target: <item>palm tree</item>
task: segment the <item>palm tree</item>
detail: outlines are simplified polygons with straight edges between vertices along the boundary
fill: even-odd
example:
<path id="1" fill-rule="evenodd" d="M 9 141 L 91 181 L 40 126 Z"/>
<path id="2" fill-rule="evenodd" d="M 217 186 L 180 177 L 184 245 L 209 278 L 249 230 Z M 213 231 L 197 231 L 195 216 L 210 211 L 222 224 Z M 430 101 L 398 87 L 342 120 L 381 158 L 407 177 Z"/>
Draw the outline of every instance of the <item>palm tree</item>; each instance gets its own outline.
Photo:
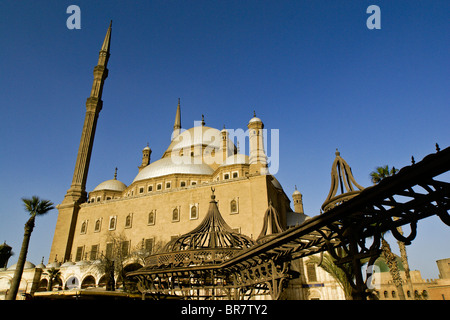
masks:
<path id="1" fill-rule="evenodd" d="M 328 253 L 324 253 L 321 262 L 319 257 L 314 255 L 309 257 L 309 261 L 310 261 L 318 265 L 325 271 L 331 275 L 338 283 L 341 287 L 343 289 L 346 300 L 352 300 L 352 288 L 350 284 L 346 274 L 342 268 L 338 267 L 335 263 L 334 259 Z M 353 274 L 350 265 L 346 264 L 348 265 L 344 266 L 348 269 L 346 270 L 349 274 L 349 275 Z"/>
<path id="2" fill-rule="evenodd" d="M 61 274 L 60 269 L 57 269 L 53 267 L 50 269 L 46 271 L 48 272 L 44 273 L 44 274 L 48 275 L 49 279 L 47 287 L 47 291 L 52 291 L 53 281 L 59 278 L 60 278 Z"/>
<path id="3" fill-rule="evenodd" d="M 403 289 L 402 281 L 396 260 L 394 255 L 391 250 L 390 246 L 386 240 L 382 237 L 381 253 L 385 259 L 392 277 L 393 281 L 397 288 L 398 294 L 401 301 L 406 299 Z M 388 165 L 377 167 L 374 171 L 370 173 L 371 181 L 375 184 L 377 184 L 385 178 L 394 175 L 398 170 L 394 168 L 390 169 Z M 398 242 L 399 246 L 402 257 L 402 261 L 407 261 L 404 264 L 405 269 L 405 273 L 407 277 L 407 281 L 411 283 L 410 275 L 407 260 L 405 244 L 399 240 Z M 399 232 L 402 232 L 400 226 L 399 228 Z"/>
<path id="4" fill-rule="evenodd" d="M 15 300 L 17 295 L 27 255 L 30 238 L 35 225 L 35 220 L 36 216 L 41 216 L 53 209 L 54 209 L 53 203 L 48 200 L 42 200 L 36 196 L 32 196 L 31 200 L 27 198 L 22 198 L 25 209 L 31 216 L 25 224 L 24 232 L 24 236 L 21 249 L 15 271 L 12 281 L 10 289 L 7 295 L 6 300 Z"/>
<path id="5" fill-rule="evenodd" d="M 374 171 L 370 173 L 371 181 L 375 184 L 377 184 L 382 180 L 387 177 L 391 176 L 397 172 L 399 170 L 394 168 L 389 169 L 389 166 L 387 165 L 384 166 L 376 167 L 375 171 Z"/>

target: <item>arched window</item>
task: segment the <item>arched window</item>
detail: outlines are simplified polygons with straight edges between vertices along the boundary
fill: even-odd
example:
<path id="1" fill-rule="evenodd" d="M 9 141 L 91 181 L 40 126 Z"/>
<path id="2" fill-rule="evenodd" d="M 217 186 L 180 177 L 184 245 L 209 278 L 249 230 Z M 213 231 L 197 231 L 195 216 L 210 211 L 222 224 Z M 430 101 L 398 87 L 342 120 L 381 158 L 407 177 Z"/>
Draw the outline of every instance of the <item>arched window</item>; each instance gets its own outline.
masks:
<path id="1" fill-rule="evenodd" d="M 154 225 L 155 223 L 155 212 L 153 211 L 151 211 L 148 216 L 148 225 Z"/>
<path id="2" fill-rule="evenodd" d="M 396 296 L 396 291 L 392 291 L 392 297 L 395 298 Z"/>
<path id="3" fill-rule="evenodd" d="M 195 204 L 193 205 L 191 205 L 190 214 L 190 219 L 196 219 L 198 218 L 198 214 L 197 205 Z"/>
<path id="4" fill-rule="evenodd" d="M 388 298 L 388 291 L 384 291 L 384 298 Z"/>
<path id="5" fill-rule="evenodd" d="M 116 226 L 116 217 L 114 216 L 115 217 L 110 217 L 109 226 L 109 230 L 115 230 Z"/>
<path id="6" fill-rule="evenodd" d="M 178 208 L 174 208 L 176 209 L 173 209 L 172 221 L 179 221 L 179 212 Z"/>
<path id="7" fill-rule="evenodd" d="M 232 214 L 237 213 L 238 213 L 239 209 L 238 211 L 238 203 L 236 199 L 232 199 L 234 200 L 231 200 L 230 205 L 230 211 Z"/>
<path id="8" fill-rule="evenodd" d="M 99 232 L 101 227 L 101 221 L 99 218 L 97 221 L 96 219 L 95 227 L 94 231 L 97 232 Z"/>
<path id="9" fill-rule="evenodd" d="M 81 226 L 81 234 L 85 234 L 86 232 L 87 227 L 87 223 L 88 222 L 84 221 Z"/>
<path id="10" fill-rule="evenodd" d="M 125 228 L 131 228 L 132 224 L 132 214 L 130 213 L 131 214 L 127 215 L 125 223 Z"/>

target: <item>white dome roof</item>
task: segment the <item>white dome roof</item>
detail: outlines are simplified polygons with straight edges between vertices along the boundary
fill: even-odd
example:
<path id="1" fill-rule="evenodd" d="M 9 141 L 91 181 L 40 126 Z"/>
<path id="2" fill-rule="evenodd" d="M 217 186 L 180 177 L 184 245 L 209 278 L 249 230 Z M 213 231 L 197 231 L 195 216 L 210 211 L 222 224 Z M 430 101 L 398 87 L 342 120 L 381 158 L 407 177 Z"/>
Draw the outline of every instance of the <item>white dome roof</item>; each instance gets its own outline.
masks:
<path id="1" fill-rule="evenodd" d="M 58 262 L 56 261 L 53 262 L 46 265 L 46 268 L 50 268 L 55 267 L 53 268 L 58 268 L 62 265 Z"/>
<path id="2" fill-rule="evenodd" d="M 249 158 L 247 155 L 241 154 L 235 154 L 226 158 L 223 164 L 220 165 L 223 166 L 224 166 L 236 164 L 248 164 L 249 162 Z"/>
<path id="3" fill-rule="evenodd" d="M 204 163 L 199 164 L 195 163 L 194 158 L 188 157 L 177 157 L 174 160 L 170 157 L 166 157 L 152 163 L 140 171 L 133 181 L 134 182 L 167 175 L 172 174 L 187 174 L 208 175 L 212 175 L 214 171 L 211 167 Z M 186 160 L 192 163 L 184 163 L 182 159 Z"/>
<path id="4" fill-rule="evenodd" d="M 60 266 L 62 267 L 69 267 L 75 265 L 75 263 L 71 261 L 67 261 Z"/>
<path id="5" fill-rule="evenodd" d="M 205 126 L 197 126 L 184 131 L 174 138 L 166 151 L 166 153 L 173 150 L 178 150 L 188 148 L 192 146 L 206 145 L 217 149 L 221 147 L 221 132 L 217 129 Z M 228 140 L 228 145 L 230 149 L 235 147 L 231 140 Z"/>
<path id="6" fill-rule="evenodd" d="M 255 117 L 252 118 L 249 122 L 250 123 L 257 122 L 261 122 L 263 121 L 259 118 L 255 116 Z"/>
<path id="7" fill-rule="evenodd" d="M 28 261 L 26 261 L 24 265 L 24 269 L 31 269 L 35 268 L 35 265 L 32 263 Z M 17 266 L 17 263 L 13 265 L 6 270 L 15 270 Z"/>
<path id="8" fill-rule="evenodd" d="M 122 182 L 118 180 L 114 179 L 113 179 L 102 182 L 92 191 L 105 190 L 118 191 L 122 191 L 126 189 L 127 186 Z"/>

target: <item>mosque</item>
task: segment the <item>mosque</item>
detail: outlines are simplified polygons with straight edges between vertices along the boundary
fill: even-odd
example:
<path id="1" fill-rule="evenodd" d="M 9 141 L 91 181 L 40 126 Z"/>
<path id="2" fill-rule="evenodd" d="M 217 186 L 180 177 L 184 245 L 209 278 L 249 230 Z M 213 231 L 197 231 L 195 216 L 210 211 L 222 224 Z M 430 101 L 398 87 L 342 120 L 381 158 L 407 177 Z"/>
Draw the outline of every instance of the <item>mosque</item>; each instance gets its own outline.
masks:
<path id="1" fill-rule="evenodd" d="M 97 65 L 94 69 L 94 79 L 91 93 L 86 102 L 86 113 L 71 185 L 61 203 L 57 205 L 58 215 L 54 236 L 47 265 L 43 261 L 37 266 L 27 261 L 19 293 L 41 293 L 69 289 L 106 288 L 108 279 L 103 261 L 112 260 L 123 265 L 123 270 L 129 272 L 143 268 L 145 258 L 158 252 L 163 246 L 196 229 L 208 216 L 210 206 L 211 190 L 214 190 L 217 213 L 235 236 L 250 241 L 255 241 L 266 226 L 265 214 L 269 207 L 276 215 L 275 220 L 280 231 L 299 224 L 310 218 L 303 213 L 302 194 L 296 189 L 292 195 L 293 205 L 276 178 L 270 173 L 268 158 L 264 149 L 264 123 L 255 113 L 247 122 L 246 137 L 236 143 L 231 131 L 224 128 L 220 130 L 206 126 L 204 119 L 192 128 L 183 129 L 181 119 L 181 103 L 178 99 L 170 143 L 160 159 L 152 161 L 151 156 L 152 150 L 148 144 L 143 149 L 136 176 L 129 185 L 117 180 L 117 169 L 112 179 L 101 182 L 92 190 L 86 190 L 86 182 L 98 118 L 103 105 L 101 98 L 104 85 L 108 75 L 107 65 L 109 60 L 112 28 L 110 24 L 101 48 Z M 290 283 L 293 299 L 345 299 L 343 291 L 331 276 L 313 264 L 299 261 L 297 268 L 300 273 L 299 279 Z M 5 262 L 0 271 L 0 296 L 5 293 L 14 271 L 14 266 L 7 268 Z M 61 275 L 53 281 L 49 278 L 49 271 L 53 268 L 59 269 Z M 241 153 L 239 144 L 248 140 L 248 154 Z M 120 274 L 116 280 L 116 286 L 120 286 Z"/>

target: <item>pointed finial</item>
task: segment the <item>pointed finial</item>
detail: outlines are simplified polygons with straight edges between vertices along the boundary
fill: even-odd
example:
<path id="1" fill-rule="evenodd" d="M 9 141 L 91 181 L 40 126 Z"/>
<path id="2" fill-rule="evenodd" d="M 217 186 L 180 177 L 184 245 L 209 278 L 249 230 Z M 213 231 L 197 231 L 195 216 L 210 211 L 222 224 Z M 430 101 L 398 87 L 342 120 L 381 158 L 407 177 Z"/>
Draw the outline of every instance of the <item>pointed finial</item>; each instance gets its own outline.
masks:
<path id="1" fill-rule="evenodd" d="M 117 172 L 118 168 L 116 167 L 115 169 L 114 180 L 117 180 Z"/>
<path id="2" fill-rule="evenodd" d="M 204 116 L 202 113 L 202 123 L 201 121 L 202 126 L 205 126 Z"/>
<path id="3" fill-rule="evenodd" d="M 212 200 L 215 200 L 215 194 L 214 196 L 215 188 L 211 187 L 212 194 L 211 197 Z"/>
<path id="4" fill-rule="evenodd" d="M 435 144 L 436 148 L 436 151 L 439 152 L 440 151 L 440 147 L 439 147 L 438 143 Z"/>
<path id="5" fill-rule="evenodd" d="M 335 156 L 336 154 L 336 156 L 340 156 L 340 151 L 339 153 L 338 148 L 336 148 Z"/>
<path id="6" fill-rule="evenodd" d="M 256 113 L 254 109 L 253 116 L 254 117 L 256 117 Z"/>
<path id="7" fill-rule="evenodd" d="M 415 163 L 415 160 L 413 155 L 411 158 L 411 162 L 414 166 Z"/>
<path id="8" fill-rule="evenodd" d="M 295 184 L 295 190 L 297 190 L 297 186 Z"/>
<path id="9" fill-rule="evenodd" d="M 112 21 L 111 19 L 109 27 L 106 34 L 105 38 L 100 51 L 104 51 L 108 53 L 109 53 L 110 49 L 111 33 Z"/>
<path id="10" fill-rule="evenodd" d="M 175 119 L 173 129 L 174 131 L 177 130 L 177 133 L 176 135 L 177 137 L 179 133 L 179 129 L 181 129 L 181 115 L 180 102 L 180 98 L 178 98 L 178 102 Z"/>

